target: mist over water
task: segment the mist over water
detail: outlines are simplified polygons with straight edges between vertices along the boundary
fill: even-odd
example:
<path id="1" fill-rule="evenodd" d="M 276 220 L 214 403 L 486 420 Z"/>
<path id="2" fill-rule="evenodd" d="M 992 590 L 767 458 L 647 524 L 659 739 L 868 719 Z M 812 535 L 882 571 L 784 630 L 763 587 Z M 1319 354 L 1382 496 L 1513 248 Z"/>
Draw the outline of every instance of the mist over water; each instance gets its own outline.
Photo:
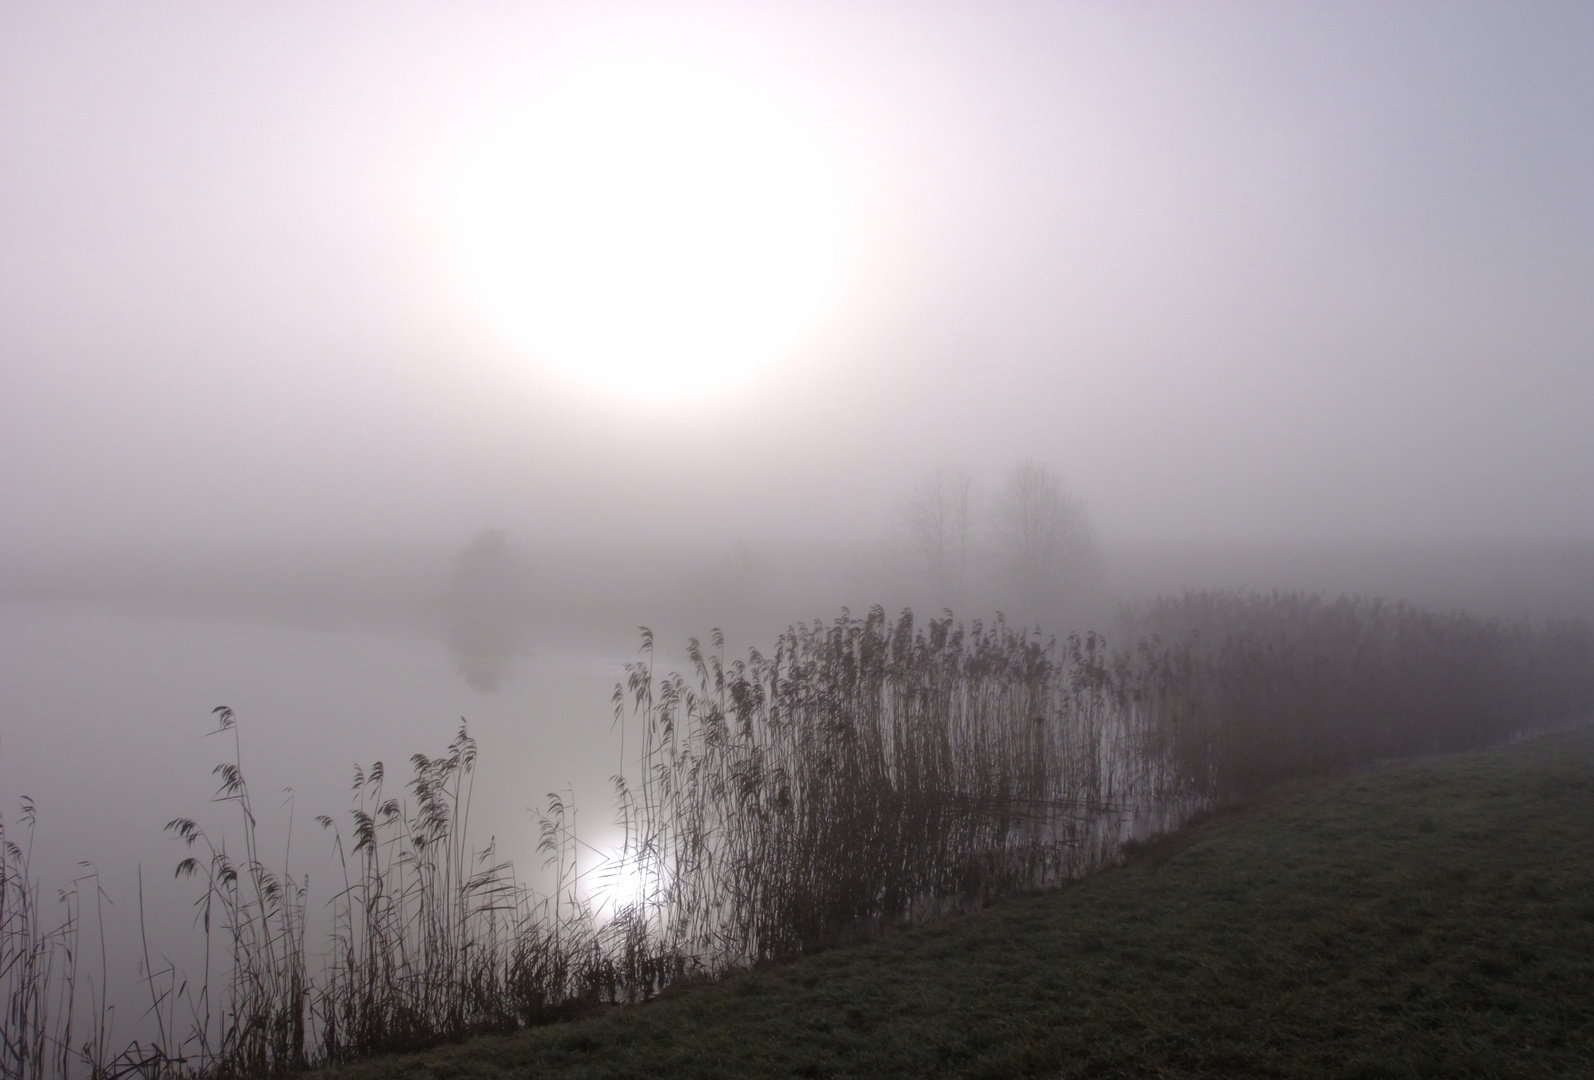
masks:
<path id="1" fill-rule="evenodd" d="M 610 698 L 626 663 L 638 658 L 639 626 L 655 632 L 661 666 L 687 670 L 686 643 L 721 628 L 732 654 L 769 647 L 785 627 L 879 604 L 932 616 L 949 604 L 908 536 L 873 537 L 849 547 L 760 548 L 746 542 L 707 552 L 533 550 L 502 530 L 487 528 L 453 551 L 248 555 L 201 560 L 8 566 L 0 644 L 0 780 L 7 792 L 34 797 L 61 871 L 90 856 L 107 871 L 176 861 L 161 828 L 171 817 L 209 799 L 219 746 L 206 739 L 213 705 L 236 709 L 252 770 L 270 790 L 292 788 L 303 820 L 341 809 L 351 767 L 382 758 L 393 763 L 442 745 L 462 717 L 487 751 L 477 821 L 533 866 L 532 816 L 549 792 L 570 787 L 596 834 L 610 827 L 608 779 L 623 768 Z M 1126 645 L 1118 606 L 1199 588 L 1308 591 L 1377 597 L 1484 616 L 1588 619 L 1594 612 L 1594 545 L 1542 543 L 1509 545 L 1131 546 L 1103 551 L 1100 570 L 1077 595 L 1032 620 L 1050 634 L 1095 630 Z M 990 620 L 1006 606 L 972 566 L 958 618 Z"/>

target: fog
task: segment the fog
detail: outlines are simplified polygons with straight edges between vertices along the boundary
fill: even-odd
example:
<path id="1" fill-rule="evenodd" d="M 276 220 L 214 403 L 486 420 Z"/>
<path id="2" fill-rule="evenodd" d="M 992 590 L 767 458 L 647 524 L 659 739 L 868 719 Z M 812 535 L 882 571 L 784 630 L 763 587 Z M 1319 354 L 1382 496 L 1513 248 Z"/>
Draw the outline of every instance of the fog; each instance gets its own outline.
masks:
<path id="1" fill-rule="evenodd" d="M 457 544 L 486 524 L 559 539 L 851 536 L 880 524 L 875 508 L 935 464 L 997 474 L 1020 458 L 1062 468 L 1107 538 L 1172 539 L 1588 538 L 1594 530 L 1582 469 L 1590 456 L 1590 172 L 1594 167 L 1589 15 L 1578 6 L 1372 5 L 1157 7 L 627 7 L 275 8 L 269 13 L 172 6 L 6 7 L 0 80 L 0 314 L 4 543 L 11 551 L 163 545 Z M 458 165 L 503 115 L 587 64 L 647 52 L 712 64 L 751 80 L 817 131 L 836 162 L 852 222 L 842 297 L 808 342 L 745 384 L 667 409 L 582 392 L 499 342 L 460 292 L 443 208 Z"/>
<path id="2" fill-rule="evenodd" d="M 234 705 L 268 792 L 292 785 L 311 814 L 339 807 L 350 762 L 440 749 L 463 714 L 487 747 L 482 818 L 526 864 L 537 862 L 528 808 L 566 783 L 606 824 L 605 783 L 617 764 L 609 693 L 648 625 L 666 658 L 720 626 L 737 652 L 790 624 L 876 604 L 1108 628 L 1120 603 L 1191 587 L 1348 591 L 1514 618 L 1594 616 L 1594 304 L 1594 11 L 1584 4 L 1394 4 L 273 4 L 0 4 L 0 814 L 35 795 L 58 873 L 90 857 L 125 895 L 132 864 L 176 861 L 159 827 L 209 797 L 209 708 Z M 687 398 L 593 388 L 493 326 L 462 268 L 453 204 L 469 162 L 516 116 L 598 65 L 639 60 L 705 68 L 772 103 L 821 150 L 834 175 L 839 257 L 830 302 L 800 339 L 744 375 Z M 1010 484 L 1022 462 L 1044 471 L 1083 530 L 1071 585 L 1042 606 L 1012 573 Z M 955 588 L 923 529 L 926 483 L 940 475 L 968 484 L 967 546 Z"/>

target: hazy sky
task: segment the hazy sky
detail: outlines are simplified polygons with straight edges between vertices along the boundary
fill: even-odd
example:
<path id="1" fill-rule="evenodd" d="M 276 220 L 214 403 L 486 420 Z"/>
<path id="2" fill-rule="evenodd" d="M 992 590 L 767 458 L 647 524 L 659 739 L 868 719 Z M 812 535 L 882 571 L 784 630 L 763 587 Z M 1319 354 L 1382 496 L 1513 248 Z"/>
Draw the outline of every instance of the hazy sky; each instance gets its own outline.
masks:
<path id="1" fill-rule="evenodd" d="M 1584 3 L 1058 4 L 45 4 L 0 0 L 0 548 L 266 542 L 455 541 L 489 522 L 544 536 L 847 534 L 876 528 L 893 495 L 934 465 L 959 464 L 992 478 L 1024 456 L 1063 470 L 1109 539 L 1594 538 L 1594 7 Z M 459 270 L 451 208 L 465 168 L 506 124 L 596 66 L 640 59 L 704 69 L 773 103 L 827 155 L 844 221 L 834 304 L 794 350 L 739 386 L 671 405 L 595 393 L 548 370 L 485 321 Z"/>

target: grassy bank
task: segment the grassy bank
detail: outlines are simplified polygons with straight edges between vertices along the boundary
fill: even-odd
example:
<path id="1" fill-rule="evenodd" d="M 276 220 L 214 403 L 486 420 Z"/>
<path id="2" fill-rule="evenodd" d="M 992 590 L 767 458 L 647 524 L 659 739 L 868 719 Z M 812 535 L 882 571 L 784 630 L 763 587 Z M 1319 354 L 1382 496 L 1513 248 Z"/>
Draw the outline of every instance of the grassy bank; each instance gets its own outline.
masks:
<path id="1" fill-rule="evenodd" d="M 574 1022 L 323 1072 L 323 1078 L 570 1076 L 1519 1076 L 1594 1075 L 1594 728 L 1497 751 L 1383 769 L 1280 791 L 1134 851 L 1125 865 L 1062 889 L 706 985 L 678 987 L 646 1005 L 610 1008 Z"/>

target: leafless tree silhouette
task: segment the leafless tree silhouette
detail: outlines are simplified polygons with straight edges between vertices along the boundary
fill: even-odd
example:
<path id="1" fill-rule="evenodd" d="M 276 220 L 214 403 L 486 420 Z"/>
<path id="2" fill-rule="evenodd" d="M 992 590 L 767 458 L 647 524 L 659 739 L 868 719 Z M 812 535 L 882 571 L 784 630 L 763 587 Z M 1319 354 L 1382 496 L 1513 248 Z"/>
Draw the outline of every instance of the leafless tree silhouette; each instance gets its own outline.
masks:
<path id="1" fill-rule="evenodd" d="M 999 596 L 1017 618 L 1026 620 L 1050 616 L 1059 611 L 1100 575 L 1102 559 L 1100 548 L 1083 500 L 1068 491 L 1060 476 L 1045 466 L 1028 460 L 1013 468 L 996 498 L 993 521 Z"/>
<path id="2" fill-rule="evenodd" d="M 940 469 L 926 477 L 899 507 L 902 521 L 920 563 L 920 567 L 933 592 L 932 600 L 936 606 L 961 610 L 966 604 L 969 575 L 975 541 L 975 483 L 969 473 L 956 469 Z"/>

